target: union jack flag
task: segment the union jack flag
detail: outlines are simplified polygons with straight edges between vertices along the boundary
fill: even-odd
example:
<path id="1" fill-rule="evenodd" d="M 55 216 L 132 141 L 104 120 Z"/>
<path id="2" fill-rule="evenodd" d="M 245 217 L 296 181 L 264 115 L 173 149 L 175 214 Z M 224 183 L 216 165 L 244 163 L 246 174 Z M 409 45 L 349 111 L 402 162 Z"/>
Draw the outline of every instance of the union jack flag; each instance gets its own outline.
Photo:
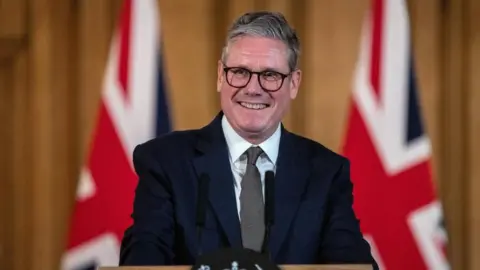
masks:
<path id="1" fill-rule="evenodd" d="M 118 265 L 120 246 L 124 231 L 131 223 L 130 216 L 132 209 L 137 178 L 132 165 L 131 154 L 135 146 L 170 130 L 170 126 L 161 64 L 160 47 L 159 17 L 156 0 L 125 0 L 122 7 L 120 19 L 111 44 L 105 72 L 98 118 L 87 161 L 81 172 L 76 199 L 76 204 L 71 224 L 66 253 L 62 261 L 62 269 L 68 270 L 95 269 L 99 266 L 113 266 Z"/>
<path id="2" fill-rule="evenodd" d="M 443 227 L 442 206 L 437 198 L 431 171 L 431 146 L 429 138 L 423 127 L 417 93 L 417 85 L 412 54 L 408 10 L 404 0 L 373 0 L 370 12 L 364 25 L 358 61 L 354 80 L 352 101 L 347 132 L 343 152 L 351 161 L 351 171 L 355 198 L 354 209 L 361 222 L 361 229 L 372 248 L 372 252 L 381 269 L 398 270 L 432 269 L 450 269 L 445 251 L 447 235 Z"/>

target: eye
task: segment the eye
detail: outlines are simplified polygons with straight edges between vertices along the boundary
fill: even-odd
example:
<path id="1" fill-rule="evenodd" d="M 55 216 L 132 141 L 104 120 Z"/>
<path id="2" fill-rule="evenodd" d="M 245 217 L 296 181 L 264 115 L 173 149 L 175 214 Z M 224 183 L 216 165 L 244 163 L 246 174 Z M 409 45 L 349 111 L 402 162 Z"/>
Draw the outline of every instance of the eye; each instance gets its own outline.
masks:
<path id="1" fill-rule="evenodd" d="M 240 68 L 233 68 L 229 71 L 236 76 L 248 76 L 249 74 L 249 73 L 246 69 Z"/>
<path id="2" fill-rule="evenodd" d="M 266 71 L 262 73 L 262 78 L 265 78 L 263 79 L 271 81 L 274 80 L 280 80 L 281 78 L 281 77 L 280 73 L 273 71 Z"/>

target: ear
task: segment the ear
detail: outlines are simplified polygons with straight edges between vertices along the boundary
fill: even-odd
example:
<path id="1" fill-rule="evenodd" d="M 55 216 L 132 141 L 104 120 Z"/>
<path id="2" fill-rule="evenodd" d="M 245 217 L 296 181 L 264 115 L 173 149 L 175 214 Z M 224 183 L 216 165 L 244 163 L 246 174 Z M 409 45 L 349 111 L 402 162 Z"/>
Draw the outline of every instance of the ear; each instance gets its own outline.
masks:
<path id="1" fill-rule="evenodd" d="M 223 84 L 225 79 L 224 76 L 223 68 L 223 64 L 219 59 L 217 66 L 217 92 L 220 92 L 222 85 Z"/>
<path id="2" fill-rule="evenodd" d="M 300 69 L 296 69 L 298 70 L 293 71 L 291 75 L 290 86 L 290 97 L 291 99 L 295 99 L 298 93 L 299 88 L 300 86 L 302 74 L 302 72 Z"/>

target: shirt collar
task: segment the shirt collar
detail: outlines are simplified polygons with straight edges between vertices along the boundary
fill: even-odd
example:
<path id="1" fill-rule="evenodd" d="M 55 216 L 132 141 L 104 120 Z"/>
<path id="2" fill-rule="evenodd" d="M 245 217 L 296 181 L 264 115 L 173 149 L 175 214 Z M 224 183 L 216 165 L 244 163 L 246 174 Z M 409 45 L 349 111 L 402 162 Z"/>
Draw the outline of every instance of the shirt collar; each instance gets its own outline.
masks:
<path id="1" fill-rule="evenodd" d="M 222 126 L 223 130 L 229 150 L 230 156 L 233 162 L 236 162 L 247 149 L 254 145 L 242 138 L 233 128 L 230 124 L 224 115 L 222 118 Z M 266 140 L 258 145 L 264 152 L 273 164 L 275 164 L 278 156 L 279 145 L 280 141 L 281 131 L 281 125 L 279 124 L 275 132 Z"/>

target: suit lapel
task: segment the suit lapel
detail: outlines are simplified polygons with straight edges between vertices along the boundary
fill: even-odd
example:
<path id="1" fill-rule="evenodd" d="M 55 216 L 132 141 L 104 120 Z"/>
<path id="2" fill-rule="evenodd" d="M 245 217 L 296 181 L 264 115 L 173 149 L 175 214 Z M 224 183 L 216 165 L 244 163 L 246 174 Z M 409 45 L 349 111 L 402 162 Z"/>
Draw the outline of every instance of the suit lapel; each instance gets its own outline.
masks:
<path id="1" fill-rule="evenodd" d="M 271 233 L 271 240 L 269 244 L 272 257 L 276 257 L 283 243 L 300 204 L 307 185 L 307 180 L 310 173 L 310 162 L 305 152 L 306 149 L 301 147 L 300 143 L 295 144 L 296 137 L 282 128 L 282 135 L 280 145 L 275 181 L 275 218 Z"/>
<path id="2" fill-rule="evenodd" d="M 228 149 L 221 126 L 222 112 L 211 123 L 200 131 L 197 146 L 200 155 L 193 159 L 193 164 L 197 175 L 206 174 L 210 177 L 209 200 L 213 210 L 229 242 L 232 247 L 242 247 L 241 232 L 234 189 L 234 180 L 229 161 Z M 307 186 L 307 181 L 310 174 L 310 162 L 306 153 L 307 149 L 299 142 L 296 136 L 282 128 L 282 133 L 276 170 L 275 185 L 275 223 L 272 227 L 269 247 L 273 258 L 275 258 L 283 244 L 302 199 Z"/>
<path id="3" fill-rule="evenodd" d="M 219 114 L 212 123 L 200 131 L 200 136 L 197 145 L 197 150 L 202 153 L 198 157 L 194 158 L 193 162 L 197 175 L 206 174 L 210 177 L 209 194 L 209 200 L 213 210 L 229 242 L 232 247 L 241 247 L 241 233 L 234 189 L 234 180 L 229 161 L 228 150 L 221 126 L 221 118 L 222 114 Z"/>

